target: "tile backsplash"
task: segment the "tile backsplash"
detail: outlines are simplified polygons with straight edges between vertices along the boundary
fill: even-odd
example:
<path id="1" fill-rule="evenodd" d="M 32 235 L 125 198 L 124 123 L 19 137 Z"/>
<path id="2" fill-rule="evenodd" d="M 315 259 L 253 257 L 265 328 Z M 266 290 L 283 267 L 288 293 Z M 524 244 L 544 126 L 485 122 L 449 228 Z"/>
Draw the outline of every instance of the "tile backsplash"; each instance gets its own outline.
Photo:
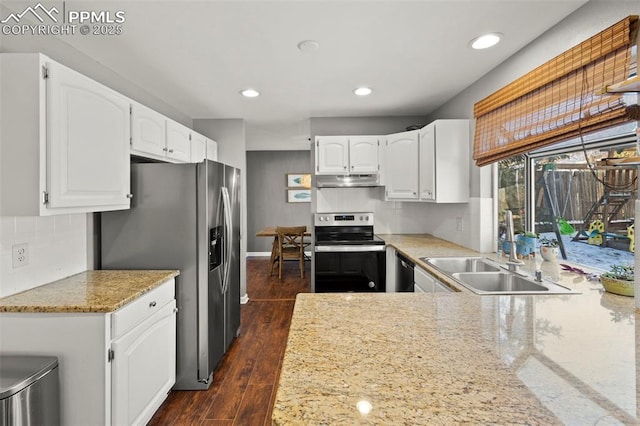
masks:
<path id="1" fill-rule="evenodd" d="M 87 249 L 87 214 L 82 214 L 46 216 L 41 217 L 5 216 L 0 218 L 0 298 L 33 288 L 86 270 L 88 258 Z M 27 243 L 28 253 L 28 263 L 22 266 L 13 267 L 12 246 Z"/>

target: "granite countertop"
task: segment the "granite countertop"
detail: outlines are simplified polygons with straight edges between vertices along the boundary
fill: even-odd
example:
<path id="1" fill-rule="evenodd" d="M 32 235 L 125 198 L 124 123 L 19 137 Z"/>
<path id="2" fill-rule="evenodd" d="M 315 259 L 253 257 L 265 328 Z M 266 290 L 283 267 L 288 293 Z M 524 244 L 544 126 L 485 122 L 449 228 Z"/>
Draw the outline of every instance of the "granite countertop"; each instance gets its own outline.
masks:
<path id="1" fill-rule="evenodd" d="M 453 293 L 301 294 L 297 297 L 272 418 L 273 424 L 450 424 L 463 422 L 505 424 L 635 424 L 639 422 L 636 383 L 640 376 L 636 360 L 640 355 L 640 330 L 636 331 L 634 299 L 606 293 L 599 282 L 587 280 L 585 276 L 563 271 L 556 262 L 543 262 L 544 276 L 581 293 L 570 295 L 479 296 L 467 291 Z M 382 236 L 388 243 L 414 259 L 426 256 L 481 255 L 431 236 Z M 493 253 L 483 256 L 505 261 Z M 528 261 L 524 271 L 533 268 Z"/>
<path id="2" fill-rule="evenodd" d="M 114 311 L 170 279 L 177 276 L 180 272 L 173 270 L 93 270 L 87 271 L 0 299 L 0 312 L 60 313 L 79 312 L 105 313 Z"/>

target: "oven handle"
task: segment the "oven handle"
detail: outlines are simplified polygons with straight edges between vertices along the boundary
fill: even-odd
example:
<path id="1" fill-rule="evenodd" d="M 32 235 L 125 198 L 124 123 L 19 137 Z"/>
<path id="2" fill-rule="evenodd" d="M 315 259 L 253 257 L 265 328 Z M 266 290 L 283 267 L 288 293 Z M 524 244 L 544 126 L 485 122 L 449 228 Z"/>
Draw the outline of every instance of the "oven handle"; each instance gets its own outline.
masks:
<path id="1" fill-rule="evenodd" d="M 317 252 L 372 252 L 385 251 L 385 245 L 335 245 L 331 246 L 323 245 L 321 246 L 315 246 L 314 251 Z"/>

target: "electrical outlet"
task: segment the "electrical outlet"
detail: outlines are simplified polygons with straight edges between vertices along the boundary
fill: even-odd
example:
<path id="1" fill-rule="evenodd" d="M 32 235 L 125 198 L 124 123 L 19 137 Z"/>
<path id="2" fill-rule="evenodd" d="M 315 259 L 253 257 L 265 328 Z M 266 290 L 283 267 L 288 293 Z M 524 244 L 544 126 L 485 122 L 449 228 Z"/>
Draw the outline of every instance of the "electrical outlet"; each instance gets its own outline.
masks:
<path id="1" fill-rule="evenodd" d="M 29 262 L 28 243 L 23 243 L 21 244 L 17 244 L 12 246 L 12 259 L 13 257 L 12 264 L 13 268 L 16 268 L 28 265 Z"/>
<path id="2" fill-rule="evenodd" d="M 461 217 L 456 217 L 456 230 L 462 232 L 460 231 L 464 231 L 464 227 L 463 218 Z"/>

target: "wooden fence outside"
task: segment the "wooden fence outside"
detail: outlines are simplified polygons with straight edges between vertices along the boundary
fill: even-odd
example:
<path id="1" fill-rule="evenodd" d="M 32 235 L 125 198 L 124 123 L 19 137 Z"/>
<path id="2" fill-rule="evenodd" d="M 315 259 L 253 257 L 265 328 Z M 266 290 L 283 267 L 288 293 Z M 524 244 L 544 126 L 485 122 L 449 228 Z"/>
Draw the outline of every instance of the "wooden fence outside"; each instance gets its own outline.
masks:
<path id="1" fill-rule="evenodd" d="M 554 205 L 557 216 L 572 224 L 580 226 L 592 205 L 598 202 L 604 193 L 604 186 L 596 180 L 589 169 L 579 169 L 556 169 L 545 172 L 541 171 L 535 171 L 535 186 L 536 196 L 535 203 L 537 223 L 551 222 L 552 211 L 544 195 L 545 180 L 548 188 L 551 201 Z M 616 221 L 630 222 L 634 217 L 634 196 L 612 219 Z M 604 179 L 606 170 L 595 170 L 600 179 Z M 635 182 L 633 186 L 635 194 Z"/>

